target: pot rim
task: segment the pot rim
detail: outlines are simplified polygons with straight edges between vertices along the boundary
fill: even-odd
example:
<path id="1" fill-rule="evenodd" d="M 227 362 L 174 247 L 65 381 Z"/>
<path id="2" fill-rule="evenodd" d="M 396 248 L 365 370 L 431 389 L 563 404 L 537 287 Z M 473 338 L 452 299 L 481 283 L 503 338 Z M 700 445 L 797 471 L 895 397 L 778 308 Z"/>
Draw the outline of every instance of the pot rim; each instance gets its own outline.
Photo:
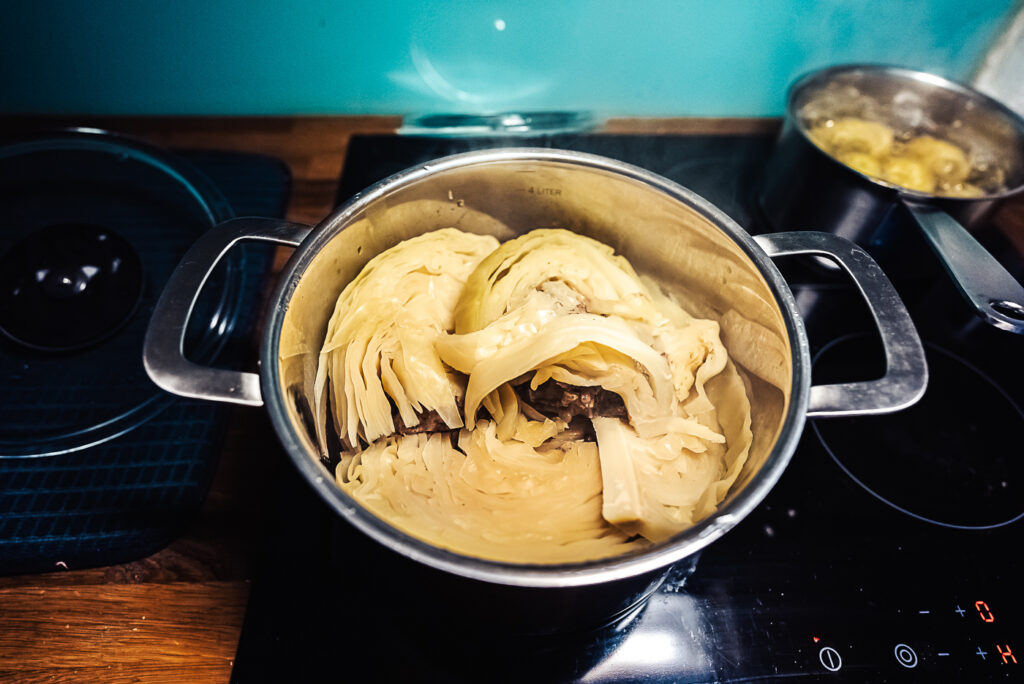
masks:
<path id="1" fill-rule="evenodd" d="M 809 400 L 811 361 L 806 333 L 793 294 L 774 263 L 746 231 L 710 202 L 676 183 L 637 166 L 593 154 L 546 148 L 496 148 L 451 155 L 411 167 L 387 178 L 357 194 L 323 220 L 296 249 L 282 271 L 270 300 L 272 304 L 264 329 L 260 357 L 262 394 L 276 432 L 291 460 L 322 499 L 346 521 L 381 544 L 406 557 L 445 572 L 480 581 L 522 587 L 549 588 L 591 585 L 658 571 L 683 558 L 696 553 L 737 525 L 765 498 L 781 476 L 795 450 L 803 430 Z M 279 343 L 285 312 L 300 278 L 320 249 L 368 206 L 397 187 L 409 185 L 434 174 L 463 167 L 509 162 L 538 162 L 580 166 L 609 172 L 648 186 L 690 206 L 730 236 L 752 260 L 773 293 L 783 316 L 790 343 L 793 377 L 790 400 L 779 435 L 763 465 L 739 495 L 704 520 L 660 544 L 632 554 L 567 564 L 521 564 L 477 558 L 438 548 L 396 529 L 366 510 L 340 488 L 316 458 L 311 457 L 289 419 L 279 371 Z"/>
<path id="2" fill-rule="evenodd" d="M 853 63 L 832 66 L 807 72 L 796 78 L 788 87 L 786 96 L 785 119 L 791 123 L 803 138 L 823 155 L 838 165 L 879 187 L 911 200 L 948 202 L 952 204 L 963 204 L 995 201 L 1024 193 L 1024 181 L 1000 192 L 976 197 L 955 197 L 922 192 L 902 187 L 863 173 L 843 163 L 820 148 L 811 140 L 808 132 L 795 112 L 795 103 L 800 94 L 812 86 L 827 82 L 840 75 L 857 72 L 871 72 L 889 75 L 904 80 L 922 82 L 978 102 L 1009 120 L 1017 131 L 1020 138 L 1024 141 L 1024 117 L 1001 102 L 965 84 L 928 72 L 886 63 Z"/>

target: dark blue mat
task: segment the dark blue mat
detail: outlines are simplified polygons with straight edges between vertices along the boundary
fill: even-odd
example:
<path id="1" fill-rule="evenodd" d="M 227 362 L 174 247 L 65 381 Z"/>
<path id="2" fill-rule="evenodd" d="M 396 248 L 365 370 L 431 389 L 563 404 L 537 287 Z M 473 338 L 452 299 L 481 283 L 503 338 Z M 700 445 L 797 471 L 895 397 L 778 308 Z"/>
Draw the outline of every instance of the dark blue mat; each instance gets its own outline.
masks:
<path id="1" fill-rule="evenodd" d="M 182 254 L 165 254 L 158 235 L 143 248 L 136 246 L 144 263 L 149 262 L 147 292 L 126 329 L 97 349 L 78 352 L 83 364 L 92 364 L 100 381 L 90 387 L 90 371 L 79 375 L 77 387 L 43 373 L 34 377 L 30 387 L 18 382 L 19 369 L 38 359 L 8 340 L 0 341 L 0 396 L 0 433 L 6 436 L 32 433 L 34 420 L 82 422 L 83 416 L 102 415 L 104 405 L 122 400 L 125 392 L 149 397 L 128 431 L 101 443 L 62 454 L 29 458 L 0 458 L 0 574 L 15 574 L 115 564 L 146 556 L 173 541 L 192 520 L 202 504 L 217 465 L 229 406 L 174 397 L 152 387 L 141 368 L 141 338 L 131 328 L 143 330 L 169 270 Z M 260 313 L 261 296 L 272 259 L 273 246 L 250 244 L 233 251 L 202 292 L 186 343 L 187 352 L 221 367 L 254 368 L 253 327 Z M 235 215 L 283 216 L 290 191 L 290 175 L 284 163 L 268 157 L 220 151 L 193 151 L 178 154 L 204 174 L 223 193 Z M 239 282 L 228 319 L 216 321 L 227 281 Z M 208 342 L 211 321 L 220 325 L 213 348 Z M 110 227 L 118 231 L 117 221 L 133 220 L 129 210 Z M 108 381 L 113 373 L 125 378 L 121 383 Z M 102 364 L 90 358 L 102 355 Z"/>

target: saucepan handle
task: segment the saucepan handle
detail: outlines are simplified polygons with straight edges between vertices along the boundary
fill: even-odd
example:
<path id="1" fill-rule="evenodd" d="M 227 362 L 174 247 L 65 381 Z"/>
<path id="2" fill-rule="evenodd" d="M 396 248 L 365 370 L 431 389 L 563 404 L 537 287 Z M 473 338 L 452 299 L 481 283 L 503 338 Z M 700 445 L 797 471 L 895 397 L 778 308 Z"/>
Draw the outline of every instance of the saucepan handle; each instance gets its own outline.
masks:
<path id="1" fill-rule="evenodd" d="M 886 372 L 883 377 L 868 381 L 811 386 L 807 417 L 836 417 L 892 413 L 907 408 L 917 402 L 923 395 L 927 386 L 928 372 L 923 346 L 913 323 L 897 292 L 876 262 L 859 246 L 834 234 L 808 231 L 762 234 L 753 238 L 770 257 L 804 254 L 825 256 L 835 261 L 851 278 L 868 305 L 880 335 L 886 359 Z"/>
<path id="2" fill-rule="evenodd" d="M 1024 288 L 968 231 L 949 215 L 937 208 L 904 200 L 904 202 L 959 291 L 979 316 L 998 328 L 1019 334 L 1024 334 Z"/>
<path id="3" fill-rule="evenodd" d="M 229 249 L 243 240 L 255 240 L 291 246 L 298 246 L 312 229 L 308 226 L 276 219 L 256 218 L 236 218 L 213 227 L 194 243 L 170 277 L 153 311 L 144 340 L 143 361 L 146 371 L 155 384 L 169 392 L 182 396 L 256 406 L 263 404 L 258 374 L 203 366 L 186 359 L 184 355 L 184 339 L 189 320 L 200 291 L 213 270 Z"/>

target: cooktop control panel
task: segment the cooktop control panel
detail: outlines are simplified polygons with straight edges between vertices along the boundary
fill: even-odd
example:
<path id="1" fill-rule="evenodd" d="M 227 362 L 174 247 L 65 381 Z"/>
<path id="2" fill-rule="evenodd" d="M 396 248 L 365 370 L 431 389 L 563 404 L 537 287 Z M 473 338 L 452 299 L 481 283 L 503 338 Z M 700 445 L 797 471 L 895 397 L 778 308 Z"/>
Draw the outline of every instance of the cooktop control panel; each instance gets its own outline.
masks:
<path id="1" fill-rule="evenodd" d="M 721 608 L 701 604 L 701 600 L 684 593 L 656 595 L 633 634 L 578 680 L 584 682 L 648 681 L 652 682 L 759 681 L 796 676 L 815 676 L 842 681 L 986 681 L 1024 677 L 1014 645 L 1020 635 L 1020 624 L 982 599 L 972 602 L 953 599 L 925 608 L 899 608 L 893 605 L 857 609 L 850 604 L 818 603 L 814 611 L 789 613 L 789 618 L 779 621 L 752 610 L 749 621 L 723 621 Z M 820 613 L 832 613 L 832 620 L 821 620 Z"/>

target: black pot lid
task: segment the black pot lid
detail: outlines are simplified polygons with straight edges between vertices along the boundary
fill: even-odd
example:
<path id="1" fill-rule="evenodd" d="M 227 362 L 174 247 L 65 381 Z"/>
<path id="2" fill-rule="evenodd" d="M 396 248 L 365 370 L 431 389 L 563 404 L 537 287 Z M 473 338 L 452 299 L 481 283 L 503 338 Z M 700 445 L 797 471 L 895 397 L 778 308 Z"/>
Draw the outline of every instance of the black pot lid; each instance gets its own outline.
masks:
<path id="1" fill-rule="evenodd" d="M 232 209 L 217 189 L 195 168 L 164 150 L 100 131 L 79 129 L 16 140 L 0 146 L 0 416 L 0 459 L 55 455 L 87 447 L 123 434 L 166 407 L 174 399 L 151 383 L 142 366 L 142 343 L 152 309 L 167 279 L 191 244 L 210 226 L 233 217 Z M 230 332 L 239 303 L 238 278 L 231 277 L 238 261 L 228 258 L 204 289 L 186 340 L 186 354 L 198 362 L 210 362 Z"/>

